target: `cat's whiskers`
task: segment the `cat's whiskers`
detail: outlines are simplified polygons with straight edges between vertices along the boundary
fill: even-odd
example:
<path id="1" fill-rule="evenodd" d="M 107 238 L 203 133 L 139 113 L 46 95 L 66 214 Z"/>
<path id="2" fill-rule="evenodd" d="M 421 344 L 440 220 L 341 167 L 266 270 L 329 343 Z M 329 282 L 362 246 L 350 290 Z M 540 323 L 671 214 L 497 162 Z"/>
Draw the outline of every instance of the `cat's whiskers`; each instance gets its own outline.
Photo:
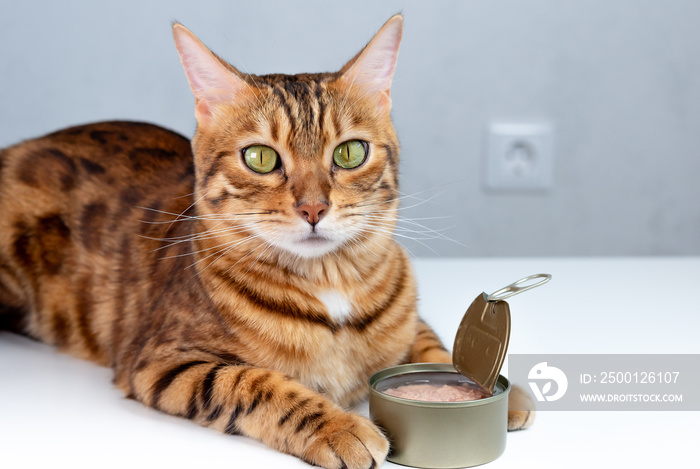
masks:
<path id="1" fill-rule="evenodd" d="M 172 240 L 152 238 L 144 237 L 146 239 L 168 243 L 161 246 L 148 252 L 155 252 L 173 247 L 179 244 L 209 239 L 213 239 L 221 236 L 221 234 L 228 232 L 232 232 L 232 230 L 228 228 L 223 228 L 215 231 L 207 230 L 198 234 L 189 236 L 183 239 L 176 240 Z"/>
<path id="2" fill-rule="evenodd" d="M 198 239 L 201 235 L 207 236 L 216 233 L 220 233 L 235 232 L 241 228 L 250 228 L 258 224 L 266 223 L 268 220 L 248 220 L 242 221 L 238 219 L 218 218 L 211 219 L 200 219 L 198 220 L 215 221 L 220 222 L 204 231 L 189 234 L 178 237 L 166 238 L 160 238 L 157 240 L 166 241 L 170 241 L 193 240 Z M 224 228 L 217 228 L 225 223 L 229 225 Z"/>
<path id="3" fill-rule="evenodd" d="M 231 241 L 215 246 L 206 248 L 196 251 L 192 251 L 182 254 L 164 257 L 160 258 L 160 260 L 173 258 L 184 257 L 213 249 L 230 244 Z M 171 247 L 184 242 L 194 242 L 203 240 L 208 239 L 214 239 L 222 237 L 220 233 L 215 236 L 205 237 L 204 238 L 190 239 L 178 241 L 169 245 L 158 248 L 150 252 L 153 252 L 170 247 Z M 243 233 L 249 231 L 245 228 L 241 228 L 237 230 L 228 229 L 221 232 L 223 233 L 232 234 L 236 234 Z"/>
<path id="4" fill-rule="evenodd" d="M 450 239 L 439 233 L 437 235 L 433 234 L 429 231 L 414 230 L 408 229 L 400 229 L 397 235 L 408 239 L 419 240 L 428 240 L 441 239 L 450 240 Z"/>
<path id="5" fill-rule="evenodd" d="M 235 263 L 226 270 L 227 273 L 236 265 L 242 261 L 242 260 L 261 247 L 268 246 L 274 246 L 267 241 L 265 237 L 270 237 L 270 235 L 275 235 L 269 229 L 264 231 L 252 234 L 240 240 L 235 240 L 236 242 L 227 247 L 225 247 L 204 258 L 194 263 L 196 264 L 217 254 L 221 253 L 217 258 L 213 260 L 203 269 L 198 273 L 200 274 L 210 267 L 212 264 L 216 263 L 219 259 L 244 243 L 247 243 L 254 240 L 261 239 L 263 243 L 258 243 L 254 248 L 244 255 Z"/>
<path id="6" fill-rule="evenodd" d="M 392 228 L 396 231 L 407 233 L 413 233 L 427 237 L 423 238 L 415 238 L 424 240 L 437 239 L 441 239 L 455 243 L 467 247 L 455 239 L 454 239 L 444 234 L 443 231 L 448 231 L 455 227 L 452 226 L 436 229 L 431 228 L 415 221 L 421 218 L 413 219 L 400 216 L 395 220 L 397 224 Z M 385 218 L 377 215 L 366 215 L 365 219 L 372 221 L 385 221 Z M 400 225 L 400 223 L 405 223 L 421 229 L 416 229 Z M 447 218 L 449 217 L 427 217 L 424 219 L 438 219 Z"/>
<path id="7" fill-rule="evenodd" d="M 268 215 L 274 213 L 274 211 L 268 210 L 269 211 L 253 212 L 246 212 L 222 214 L 198 215 L 191 216 L 187 215 L 182 215 L 180 219 L 176 220 L 152 221 L 140 220 L 141 223 L 158 225 L 159 224 L 167 224 L 177 222 L 198 220 L 205 221 L 218 221 L 222 220 L 227 221 L 239 221 L 239 217 L 261 215 Z M 153 209 L 150 210 L 173 216 L 177 216 L 176 214 Z"/>
<path id="8" fill-rule="evenodd" d="M 453 228 L 452 226 L 438 229 L 428 227 L 418 221 L 443 219 L 453 217 L 427 217 L 417 218 L 407 217 L 401 214 L 403 211 L 417 207 L 429 202 L 444 192 L 441 191 L 425 199 L 418 196 L 436 188 L 429 188 L 413 194 L 399 192 L 400 196 L 387 200 L 345 205 L 343 208 L 353 208 L 360 209 L 369 207 L 373 210 L 362 211 L 340 214 L 340 218 L 353 217 L 365 220 L 372 224 L 372 230 L 379 226 L 386 230 L 390 230 L 399 238 L 408 239 L 418 242 L 434 252 L 432 248 L 421 242 L 436 239 L 441 239 L 465 247 L 466 245 L 451 237 L 447 236 L 444 232 Z M 386 206 L 397 201 L 403 201 L 413 199 L 418 201 L 409 205 L 398 207 L 398 214 L 395 206 Z M 395 223 L 393 227 L 388 226 L 391 222 Z M 383 234 L 388 236 L 388 231 Z M 405 243 L 400 243 L 405 248 Z"/>
<path id="9" fill-rule="evenodd" d="M 217 228 L 225 222 L 231 222 L 232 220 L 222 219 L 216 225 L 206 230 L 181 236 L 159 238 L 142 235 L 137 235 L 141 238 L 169 243 L 168 245 L 162 246 L 151 251 L 152 252 L 173 246 L 181 243 L 216 238 L 227 233 L 234 234 L 238 232 L 243 231 L 259 223 L 263 223 L 263 220 L 252 221 L 248 221 L 244 224 L 239 223 L 235 225 L 230 225 L 224 228 Z"/>
<path id="10" fill-rule="evenodd" d="M 360 240 L 356 238 L 353 240 L 357 247 L 363 249 L 367 255 L 368 254 L 372 255 L 376 258 L 379 257 L 377 253 L 369 248 L 368 243 L 371 243 L 380 248 L 389 254 L 390 250 L 387 247 L 379 243 L 377 240 L 365 233 L 360 232 L 357 235 L 358 238 L 363 238 L 367 242 L 360 242 Z"/>
<path id="11" fill-rule="evenodd" d="M 380 256 L 374 251 L 370 250 L 369 242 L 374 244 L 374 245 L 383 249 L 387 252 L 390 251 L 374 237 L 379 237 L 389 239 L 393 239 L 393 236 L 388 236 L 383 233 L 376 233 L 369 230 L 365 230 L 357 234 L 357 238 L 360 238 L 364 239 L 364 242 L 360 242 L 359 239 L 355 239 L 356 244 L 361 248 L 368 254 L 373 255 L 377 258 Z M 412 257 L 415 257 L 413 253 L 407 247 L 406 249 Z"/>
<path id="12" fill-rule="evenodd" d="M 397 229 L 403 232 L 408 232 L 425 235 L 432 235 L 432 237 L 427 239 L 440 239 L 454 243 L 464 247 L 467 246 L 457 240 L 446 235 L 445 233 L 455 228 L 455 225 L 451 225 L 446 227 L 435 229 L 427 227 L 419 223 L 406 219 L 399 219 L 398 222 L 408 223 L 421 229 L 415 229 L 403 226 L 397 226 Z"/>
<path id="13" fill-rule="evenodd" d="M 266 240 L 265 240 L 263 245 L 265 245 L 265 247 L 254 261 L 250 263 L 248 268 L 245 273 L 246 274 L 248 273 L 253 266 L 259 262 L 262 255 L 266 252 L 272 248 L 273 250 L 269 252 L 272 254 L 272 253 L 274 249 L 274 245 L 270 242 Z"/>
<path id="14" fill-rule="evenodd" d="M 425 241 L 435 239 L 443 239 L 459 243 L 456 241 L 439 233 L 429 236 L 424 231 L 413 230 L 403 227 L 391 227 L 386 222 L 382 223 L 377 221 L 367 220 L 366 226 L 366 230 L 378 234 L 389 237 L 395 237 L 415 241 L 428 249 L 435 254 L 439 254 L 431 247 L 422 241 Z M 405 233 L 421 234 L 421 237 L 415 236 L 411 236 Z M 404 248 L 409 249 L 402 243 L 401 243 Z"/>
<path id="15" fill-rule="evenodd" d="M 195 200 L 186 208 L 179 214 L 177 216 L 172 222 L 168 228 L 168 231 L 172 226 L 172 224 L 179 220 L 184 214 L 194 207 L 197 203 L 203 199 L 208 195 L 210 191 L 208 191 L 199 198 Z"/>
<path id="16" fill-rule="evenodd" d="M 228 268 L 224 273 L 229 273 L 230 271 L 247 257 L 253 253 L 258 249 L 264 246 L 274 246 L 267 241 L 263 239 L 263 243 L 256 246 L 245 254 L 237 261 Z M 253 265 L 253 262 L 246 271 L 247 274 Z M 265 235 L 269 235 L 272 233 L 266 232 Z M 271 251 L 271 253 L 273 252 L 275 251 Z"/>
<path id="17" fill-rule="evenodd" d="M 219 223 L 204 231 L 178 237 L 164 238 L 159 239 L 146 237 L 146 238 L 170 243 L 153 250 L 154 251 L 160 250 L 175 246 L 182 243 L 195 242 L 219 238 L 227 234 L 232 235 L 248 231 L 258 224 L 269 222 L 271 220 L 258 220 L 241 222 L 239 218 L 229 218 L 231 214 L 209 214 L 212 216 L 204 217 L 198 216 L 189 218 L 199 220 L 209 220 L 218 221 Z M 164 257 L 160 259 L 166 259 L 180 257 L 184 257 L 192 254 L 196 254 L 213 249 L 221 248 L 226 249 L 231 242 L 229 242 L 197 251 L 193 251 L 188 253 Z M 235 222 L 235 224 L 222 228 L 217 228 L 225 222 Z M 244 215 L 259 214 L 259 212 L 249 212 Z M 235 244 L 230 247 L 236 247 L 239 245 Z M 216 251 L 215 254 L 222 251 Z M 236 243 L 237 240 L 231 241 Z"/>
<path id="18" fill-rule="evenodd" d="M 361 208 L 371 206 L 391 204 L 397 201 L 399 201 L 404 197 L 396 197 L 394 198 L 385 200 L 377 201 L 362 203 L 355 203 L 342 205 L 340 208 L 344 209 L 349 208 Z"/>
<path id="19" fill-rule="evenodd" d="M 408 228 L 390 224 L 387 220 L 379 218 L 380 219 L 372 219 L 368 217 L 366 220 L 366 226 L 371 227 L 375 229 L 381 229 L 388 233 L 396 232 L 397 230 L 404 231 L 414 232 L 418 234 L 424 234 L 424 232 L 417 230 L 413 230 Z"/>
<path id="20" fill-rule="evenodd" d="M 214 252 L 211 254 L 196 261 L 185 268 L 186 270 L 220 253 L 220 255 L 210 262 L 205 268 L 198 272 L 198 276 L 199 275 L 209 268 L 213 264 L 217 261 L 223 256 L 240 245 L 251 240 L 255 239 L 260 237 L 260 235 L 255 234 L 242 238 L 244 239 L 236 240 L 214 247 L 217 248 L 221 246 L 228 246 Z M 210 249 L 204 250 L 206 251 Z"/>
<path id="21" fill-rule="evenodd" d="M 400 196 L 393 199 L 384 201 L 362 204 L 355 206 L 357 208 L 367 207 L 370 206 L 383 205 L 399 201 L 410 196 Z M 431 201 L 435 198 L 441 194 L 437 193 L 426 199 L 419 199 L 420 201 L 412 205 L 400 207 L 400 210 L 404 210 L 414 208 L 425 204 Z"/>
<path id="22" fill-rule="evenodd" d="M 218 245 L 204 248 L 200 250 L 194 251 L 189 251 L 185 253 L 172 255 L 170 256 L 165 256 L 158 259 L 160 260 L 171 259 L 183 257 L 187 257 L 204 252 L 207 252 L 213 249 L 216 249 L 224 246 L 228 246 L 239 241 L 239 239 L 234 239 Z M 245 232 L 242 229 L 241 232 Z"/>
<path id="23" fill-rule="evenodd" d="M 193 240 L 206 235 L 218 232 L 229 230 L 231 228 L 217 228 L 225 221 L 221 221 L 221 222 L 213 227 L 203 231 L 180 236 L 166 237 L 161 238 L 153 237 L 142 235 L 137 235 L 141 238 L 151 240 L 163 242 L 172 242 L 176 243 L 182 241 L 186 241 Z"/>
<path id="24" fill-rule="evenodd" d="M 334 250 L 329 253 L 332 254 L 340 261 L 342 260 L 338 251 L 338 250 Z"/>
<path id="25" fill-rule="evenodd" d="M 183 239 L 179 239 L 165 246 L 160 247 L 150 252 L 153 252 L 183 243 L 190 243 L 194 246 L 199 242 L 204 240 L 221 238 L 225 235 L 236 235 L 249 232 L 256 222 L 251 223 L 241 224 L 233 227 L 229 227 L 215 230 L 209 234 L 209 230 L 191 235 Z M 206 247 L 200 250 L 194 251 L 189 251 L 185 253 L 162 257 L 158 260 L 162 260 L 189 256 L 232 244 L 240 241 L 240 237 L 218 245 Z"/>
<path id="26" fill-rule="evenodd" d="M 398 201 L 402 201 L 406 199 L 417 199 L 421 205 L 431 201 L 436 197 L 444 194 L 444 191 L 440 191 L 425 199 L 417 196 L 434 190 L 438 187 L 431 187 L 415 193 L 405 193 L 397 190 L 399 196 L 386 200 L 375 202 L 349 204 L 343 205 L 342 208 L 360 208 L 368 206 L 381 205 L 389 204 Z M 463 182 L 464 181 L 456 181 L 439 186 L 441 188 Z M 400 207 L 400 210 L 403 210 L 415 207 L 419 205 L 414 205 L 406 207 Z"/>
<path id="27" fill-rule="evenodd" d="M 377 217 L 382 219 L 386 219 L 388 218 L 380 214 L 385 213 L 390 213 L 394 211 L 394 209 L 380 209 L 363 212 L 358 212 L 348 215 L 351 216 L 356 216 Z M 450 219 L 454 217 L 449 216 L 423 217 L 415 217 L 407 218 L 400 215 L 396 220 L 409 220 L 413 221 L 418 220 L 437 220 Z"/>
<path id="28" fill-rule="evenodd" d="M 224 231 L 231 228 L 230 226 L 227 228 L 217 228 L 228 221 L 226 220 L 216 220 L 220 222 L 219 223 L 202 231 L 189 233 L 181 236 L 159 237 L 159 238 L 142 235 L 138 235 L 143 238 L 157 241 L 168 242 L 175 242 L 184 240 L 184 241 L 193 239 L 199 236 L 208 234 L 213 232 Z"/>
<path id="29" fill-rule="evenodd" d="M 270 246 L 274 249 L 270 249 L 268 253 L 261 261 L 262 263 L 266 263 L 269 259 L 271 259 L 274 254 L 275 254 L 276 248 L 272 245 Z"/>
<path id="30" fill-rule="evenodd" d="M 368 227 L 365 230 L 365 231 L 389 238 L 397 237 L 411 240 L 416 242 L 428 249 L 435 254 L 438 255 L 436 251 L 428 245 L 420 240 L 414 237 L 408 236 L 398 233 L 396 233 L 391 230 L 384 230 L 376 228 Z M 413 254 L 408 247 L 402 244 L 402 245 L 413 257 Z"/>
<path id="31" fill-rule="evenodd" d="M 179 196 L 173 198 L 173 200 L 178 200 L 184 198 L 188 198 L 193 196 L 203 191 L 207 190 L 207 188 L 201 188 L 190 193 Z"/>

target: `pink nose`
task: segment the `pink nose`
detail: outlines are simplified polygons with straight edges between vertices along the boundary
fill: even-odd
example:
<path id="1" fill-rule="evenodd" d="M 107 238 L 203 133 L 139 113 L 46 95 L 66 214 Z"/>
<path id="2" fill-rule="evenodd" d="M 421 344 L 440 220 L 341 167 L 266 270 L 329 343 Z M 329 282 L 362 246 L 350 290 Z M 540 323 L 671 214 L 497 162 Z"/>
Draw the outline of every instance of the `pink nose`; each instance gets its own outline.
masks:
<path id="1" fill-rule="evenodd" d="M 297 210 L 301 217 L 313 226 L 315 226 L 325 214 L 330 206 L 326 203 L 321 202 L 313 204 L 305 203 L 300 204 L 297 208 Z"/>

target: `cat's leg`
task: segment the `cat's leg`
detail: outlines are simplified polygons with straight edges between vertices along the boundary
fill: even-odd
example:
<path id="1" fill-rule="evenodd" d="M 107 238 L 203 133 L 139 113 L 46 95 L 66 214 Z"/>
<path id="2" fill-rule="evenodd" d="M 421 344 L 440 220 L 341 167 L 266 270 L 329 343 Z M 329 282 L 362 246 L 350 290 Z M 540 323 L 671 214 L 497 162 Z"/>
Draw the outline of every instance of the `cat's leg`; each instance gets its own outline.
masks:
<path id="1" fill-rule="evenodd" d="M 408 362 L 413 363 L 433 362 L 442 363 L 452 363 L 452 355 L 448 352 L 432 329 L 423 321 L 419 320 L 415 339 L 410 350 Z M 524 389 L 517 385 L 512 385 L 509 395 L 508 430 L 512 431 L 525 429 L 533 424 L 535 417 L 535 407 L 534 402 L 531 397 Z"/>
<path id="2" fill-rule="evenodd" d="M 536 413 L 533 399 L 522 387 L 512 384 L 508 399 L 508 405 L 509 409 L 508 416 L 508 431 L 522 430 L 531 426 L 534 422 Z"/>
<path id="3" fill-rule="evenodd" d="M 410 349 L 408 360 L 409 363 L 452 363 L 452 355 L 449 353 L 435 333 L 422 319 L 418 319 L 415 339 Z"/>
<path id="4" fill-rule="evenodd" d="M 180 356 L 140 362 L 130 377 L 132 395 L 145 404 L 170 414 L 185 417 L 205 426 L 230 434 L 241 434 L 260 440 L 269 446 L 300 458 L 309 463 L 328 468 L 374 468 L 383 462 L 389 450 L 389 443 L 374 424 L 364 417 L 344 411 L 331 401 L 280 372 L 244 365 L 232 365 L 180 352 Z"/>

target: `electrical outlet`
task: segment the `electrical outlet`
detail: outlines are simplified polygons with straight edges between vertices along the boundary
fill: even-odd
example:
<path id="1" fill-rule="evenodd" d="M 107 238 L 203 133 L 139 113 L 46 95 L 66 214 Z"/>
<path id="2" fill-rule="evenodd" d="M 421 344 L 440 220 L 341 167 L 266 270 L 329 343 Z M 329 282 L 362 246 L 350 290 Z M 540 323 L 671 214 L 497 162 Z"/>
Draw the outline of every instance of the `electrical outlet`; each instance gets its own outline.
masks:
<path id="1" fill-rule="evenodd" d="M 487 142 L 486 178 L 485 183 L 486 188 L 496 191 L 544 191 L 552 187 L 553 163 L 553 129 L 551 124 L 545 123 L 511 124 L 503 123 L 494 123 L 489 127 Z"/>

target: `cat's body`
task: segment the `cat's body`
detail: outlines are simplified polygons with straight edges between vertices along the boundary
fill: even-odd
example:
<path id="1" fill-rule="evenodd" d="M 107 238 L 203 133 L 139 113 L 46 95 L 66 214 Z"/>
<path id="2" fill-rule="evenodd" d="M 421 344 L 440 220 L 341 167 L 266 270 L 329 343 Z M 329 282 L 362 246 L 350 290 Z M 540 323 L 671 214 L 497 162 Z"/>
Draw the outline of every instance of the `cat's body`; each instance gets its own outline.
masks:
<path id="1" fill-rule="evenodd" d="M 147 124 L 111 122 L 71 128 L 5 149 L 0 154 L 0 323 L 56 346 L 61 350 L 113 368 L 116 385 L 129 396 L 155 408 L 228 433 L 245 434 L 312 463 L 328 467 L 370 467 L 384 460 L 389 443 L 369 420 L 343 410 L 367 395 L 367 378 L 376 371 L 403 362 L 450 361 L 450 356 L 416 311 L 416 289 L 406 253 L 391 239 L 398 203 L 398 144 L 389 116 L 388 90 L 401 32 L 400 16 L 389 21 L 372 42 L 337 74 L 248 76 L 241 74 L 209 52 L 185 28 L 175 25 L 176 43 L 197 102 L 198 129 L 193 142 L 164 129 Z M 358 160 L 341 159 L 353 144 Z"/>
<path id="2" fill-rule="evenodd" d="M 215 248 L 198 260 L 193 253 L 206 248 L 205 243 L 221 244 L 220 237 L 195 236 L 204 231 L 197 217 L 191 144 L 179 135 L 149 124 L 113 122 L 71 128 L 3 151 L 1 188 L 6 215 L 0 218 L 2 238 L 2 304 L 22 311 L 25 332 L 64 351 L 115 369 L 115 381 L 126 393 L 135 394 L 130 376 L 142 361 L 170 342 L 174 352 L 189 352 L 193 358 L 252 364 L 281 371 L 348 407 L 366 394 L 366 380 L 373 371 L 407 359 L 416 326 L 415 288 L 405 254 L 391 241 L 376 253 L 353 249 L 317 262 L 295 259 L 286 266 L 278 256 L 259 256 L 260 251 L 235 250 L 227 254 L 225 270 L 216 262 Z M 226 289 L 218 306 L 216 296 L 203 283 Z"/>

